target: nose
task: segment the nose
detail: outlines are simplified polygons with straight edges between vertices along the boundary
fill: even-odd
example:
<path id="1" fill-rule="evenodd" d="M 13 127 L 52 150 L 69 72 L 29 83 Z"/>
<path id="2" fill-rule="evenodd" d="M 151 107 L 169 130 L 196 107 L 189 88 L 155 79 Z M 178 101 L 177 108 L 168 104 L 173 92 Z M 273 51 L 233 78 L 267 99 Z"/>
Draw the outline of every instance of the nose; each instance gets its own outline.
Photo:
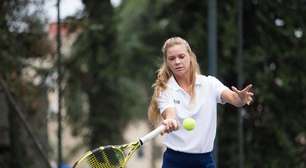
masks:
<path id="1" fill-rule="evenodd" d="M 180 59 L 178 58 L 176 58 L 175 61 L 176 64 L 179 64 L 180 63 Z"/>

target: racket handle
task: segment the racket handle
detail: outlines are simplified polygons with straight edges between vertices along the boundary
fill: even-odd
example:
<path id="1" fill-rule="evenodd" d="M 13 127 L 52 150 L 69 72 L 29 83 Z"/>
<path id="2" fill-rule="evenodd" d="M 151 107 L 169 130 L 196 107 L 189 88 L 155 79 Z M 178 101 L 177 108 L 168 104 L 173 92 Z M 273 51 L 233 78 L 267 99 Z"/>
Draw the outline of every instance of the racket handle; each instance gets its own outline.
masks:
<path id="1" fill-rule="evenodd" d="M 149 133 L 139 139 L 142 146 L 145 142 L 146 142 L 154 138 L 160 134 L 162 132 L 163 132 L 166 127 L 164 126 L 166 125 L 161 125 Z"/>

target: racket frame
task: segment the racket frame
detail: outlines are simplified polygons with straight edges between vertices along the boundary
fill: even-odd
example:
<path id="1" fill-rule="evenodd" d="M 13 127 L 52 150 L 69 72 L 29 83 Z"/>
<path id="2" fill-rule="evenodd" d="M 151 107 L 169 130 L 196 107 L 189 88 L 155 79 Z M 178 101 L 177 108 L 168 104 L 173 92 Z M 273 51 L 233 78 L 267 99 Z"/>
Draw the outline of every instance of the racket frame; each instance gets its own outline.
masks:
<path id="1" fill-rule="evenodd" d="M 155 129 L 144 136 L 138 139 L 138 141 L 127 144 L 121 145 L 114 145 L 111 147 L 117 148 L 123 151 L 128 148 L 130 149 L 128 151 L 124 158 L 123 166 L 124 168 L 127 162 L 135 152 L 138 149 L 145 143 L 149 141 L 157 136 L 162 133 L 165 129 L 166 128 L 165 125 L 161 125 Z M 74 163 L 73 168 L 76 168 L 79 163 L 84 160 L 89 156 L 99 151 L 104 149 L 107 146 L 101 146 L 97 148 L 87 152 L 78 160 Z"/>

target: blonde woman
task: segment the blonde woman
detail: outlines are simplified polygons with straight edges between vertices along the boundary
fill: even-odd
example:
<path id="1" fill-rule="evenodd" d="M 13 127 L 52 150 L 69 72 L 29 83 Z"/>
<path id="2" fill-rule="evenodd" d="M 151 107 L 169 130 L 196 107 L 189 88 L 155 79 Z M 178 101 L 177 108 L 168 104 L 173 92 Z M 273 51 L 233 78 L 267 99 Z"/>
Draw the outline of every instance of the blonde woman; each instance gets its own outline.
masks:
<path id="1" fill-rule="evenodd" d="M 162 168 L 215 168 L 215 163 L 212 154 L 214 141 L 216 133 L 217 122 L 217 103 L 229 103 L 237 107 L 241 107 L 245 105 L 249 105 L 252 101 L 253 94 L 250 90 L 253 85 L 249 85 L 241 91 L 232 86 L 232 90 L 222 84 L 216 77 L 201 75 L 197 61 L 196 56 L 191 49 L 187 41 L 179 37 L 173 37 L 166 40 L 162 48 L 163 58 L 163 62 L 158 71 L 157 78 L 154 85 L 154 91 L 151 102 L 149 106 L 148 113 L 149 120 L 154 123 L 160 122 L 166 126 L 164 144 L 167 148 L 163 157 L 163 164 Z M 193 118 L 197 124 L 195 128 L 191 131 L 187 131 L 181 127 L 183 120 L 188 117 Z"/>

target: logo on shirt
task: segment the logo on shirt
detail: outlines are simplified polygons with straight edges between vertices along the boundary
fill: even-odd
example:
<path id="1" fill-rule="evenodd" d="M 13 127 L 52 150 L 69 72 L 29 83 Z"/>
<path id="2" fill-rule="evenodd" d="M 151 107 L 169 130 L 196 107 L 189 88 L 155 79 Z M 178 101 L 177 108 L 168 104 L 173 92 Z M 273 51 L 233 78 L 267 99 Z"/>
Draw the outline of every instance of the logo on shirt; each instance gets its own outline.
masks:
<path id="1" fill-rule="evenodd" d="M 174 98 L 173 102 L 174 100 L 174 104 L 180 104 L 180 100 L 175 100 Z"/>

